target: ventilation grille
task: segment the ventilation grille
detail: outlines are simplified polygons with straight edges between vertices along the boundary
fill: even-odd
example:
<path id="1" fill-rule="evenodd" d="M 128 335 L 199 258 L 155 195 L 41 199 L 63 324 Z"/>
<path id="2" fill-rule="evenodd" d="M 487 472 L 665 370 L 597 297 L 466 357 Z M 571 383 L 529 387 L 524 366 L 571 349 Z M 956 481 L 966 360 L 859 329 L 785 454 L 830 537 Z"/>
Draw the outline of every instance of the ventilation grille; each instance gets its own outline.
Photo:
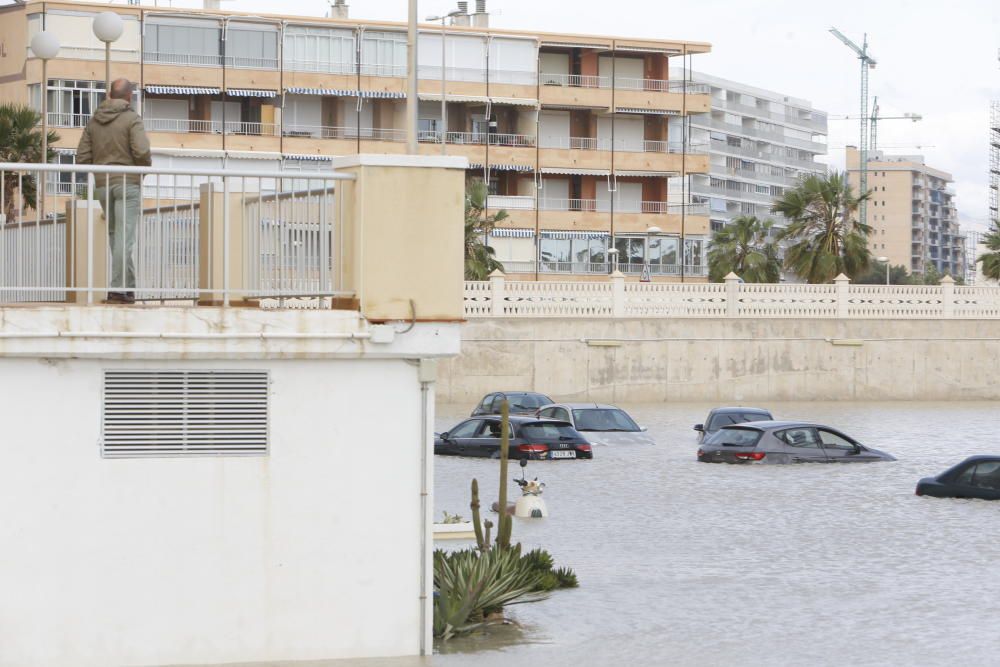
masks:
<path id="1" fill-rule="evenodd" d="M 139 371 L 105 370 L 104 374 L 101 448 L 103 456 L 112 458 L 133 457 L 262 455 L 267 453 L 269 376 L 266 371 L 147 370 Z"/>

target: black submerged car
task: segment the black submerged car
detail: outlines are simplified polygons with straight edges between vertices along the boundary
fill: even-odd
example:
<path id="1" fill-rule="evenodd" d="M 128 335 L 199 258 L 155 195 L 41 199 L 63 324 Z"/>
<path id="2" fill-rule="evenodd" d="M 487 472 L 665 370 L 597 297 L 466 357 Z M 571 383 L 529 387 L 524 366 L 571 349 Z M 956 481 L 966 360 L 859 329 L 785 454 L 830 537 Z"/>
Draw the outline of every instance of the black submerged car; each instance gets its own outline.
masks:
<path id="1" fill-rule="evenodd" d="M 509 458 L 514 459 L 589 459 L 593 458 L 591 446 L 584 437 L 567 422 L 522 416 L 510 416 L 510 429 Z M 500 456 L 501 420 L 497 415 L 467 419 L 446 432 L 435 435 L 434 454 L 495 458 Z"/>
<path id="2" fill-rule="evenodd" d="M 884 452 L 865 446 L 843 433 L 827 426 L 809 423 L 780 421 L 759 421 L 724 427 L 706 439 L 697 452 L 698 461 L 714 463 L 757 463 L 772 464 L 816 462 L 835 463 L 894 461 L 894 457 Z"/>
<path id="3" fill-rule="evenodd" d="M 1000 456 L 992 455 L 980 455 L 971 457 L 936 476 L 924 478 L 919 481 L 916 488 L 916 495 L 949 498 L 972 498 L 988 500 L 1000 500 Z"/>

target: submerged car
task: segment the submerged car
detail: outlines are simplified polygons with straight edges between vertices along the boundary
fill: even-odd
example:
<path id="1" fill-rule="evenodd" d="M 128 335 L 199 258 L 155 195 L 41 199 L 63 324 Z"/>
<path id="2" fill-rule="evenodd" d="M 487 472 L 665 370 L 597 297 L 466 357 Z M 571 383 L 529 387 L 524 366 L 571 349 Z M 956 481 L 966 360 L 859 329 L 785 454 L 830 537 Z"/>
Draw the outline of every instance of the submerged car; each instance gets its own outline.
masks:
<path id="1" fill-rule="evenodd" d="M 706 438 L 726 426 L 755 421 L 768 421 L 773 420 L 772 414 L 766 409 L 747 407 L 720 407 L 712 409 L 703 424 L 697 424 L 692 428 L 699 433 L 698 441 L 703 442 Z"/>
<path id="2" fill-rule="evenodd" d="M 1000 456 L 990 455 L 971 456 L 971 457 L 936 476 L 924 478 L 919 481 L 916 488 L 916 495 L 946 498 L 972 498 L 988 500 L 1000 500 Z"/>
<path id="3" fill-rule="evenodd" d="M 706 439 L 697 452 L 698 461 L 717 463 L 765 463 L 772 464 L 818 462 L 868 462 L 897 460 L 892 455 L 865 446 L 841 432 L 827 426 L 808 423 L 780 421 L 759 421 L 724 427 Z"/>
<path id="4" fill-rule="evenodd" d="M 513 392 L 496 392 L 488 394 L 484 397 L 472 412 L 470 416 L 489 415 L 496 415 L 500 413 L 502 401 L 506 398 L 509 403 L 509 414 L 533 414 L 543 406 L 554 402 L 551 398 L 543 394 L 535 392 L 515 391 Z"/>
<path id="5" fill-rule="evenodd" d="M 592 459 L 592 449 L 585 437 L 565 421 L 539 419 L 533 416 L 512 416 L 509 420 L 510 425 L 509 458 L 514 459 Z M 501 419 L 497 416 L 486 416 L 467 419 L 446 432 L 435 435 L 434 454 L 494 458 L 500 457 Z"/>
<path id="6" fill-rule="evenodd" d="M 614 406 L 594 403 L 563 403 L 544 406 L 537 413 L 539 417 L 561 420 L 569 423 L 582 433 L 592 445 L 655 444 L 654 440 L 624 411 Z"/>

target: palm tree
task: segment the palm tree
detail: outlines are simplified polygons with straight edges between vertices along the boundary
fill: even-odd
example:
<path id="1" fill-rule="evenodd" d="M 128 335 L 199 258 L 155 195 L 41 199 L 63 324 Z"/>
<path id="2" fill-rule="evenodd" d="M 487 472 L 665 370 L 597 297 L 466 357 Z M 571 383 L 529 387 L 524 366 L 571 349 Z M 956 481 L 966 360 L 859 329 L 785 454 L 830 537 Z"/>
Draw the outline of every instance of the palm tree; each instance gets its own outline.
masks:
<path id="1" fill-rule="evenodd" d="M 506 219 L 508 215 L 504 209 L 492 215 L 485 215 L 488 190 L 483 180 L 477 178 L 467 181 L 465 203 L 465 239 L 464 250 L 465 276 L 466 280 L 485 280 L 495 270 L 503 270 L 503 266 L 494 256 L 494 249 L 484 243 L 484 237 L 493 231 L 496 224 Z"/>
<path id="2" fill-rule="evenodd" d="M 976 261 L 982 261 L 982 275 L 986 278 L 994 280 L 1000 280 L 1000 222 L 997 222 L 983 238 L 983 242 L 989 251 L 979 256 Z"/>
<path id="3" fill-rule="evenodd" d="M 709 273 L 710 281 L 721 282 L 728 273 L 733 272 L 741 277 L 745 282 L 760 283 L 774 283 L 780 280 L 781 261 L 776 243 L 767 239 L 774 221 L 762 221 L 753 216 L 739 216 L 715 233 L 710 243 L 708 253 Z"/>
<path id="4" fill-rule="evenodd" d="M 867 270 L 872 260 L 868 245 L 869 226 L 860 222 L 855 216 L 861 201 L 869 198 L 870 192 L 856 197 L 844 173 L 835 172 L 825 176 L 815 175 L 807 177 L 795 187 L 788 190 L 772 206 L 773 211 L 783 215 L 791 222 L 778 238 L 790 242 L 785 254 L 785 267 L 810 283 L 827 283 L 841 273 L 853 277 Z"/>
<path id="5" fill-rule="evenodd" d="M 41 120 L 41 114 L 28 106 L 8 103 L 2 103 L 0 107 L 0 162 L 17 163 L 36 163 L 41 161 L 42 132 L 38 126 Z M 35 175 L 22 174 L 20 184 L 20 203 L 14 194 L 18 187 L 18 173 L 7 172 L 2 183 L 3 195 L 6 206 L 3 212 L 8 220 L 12 220 L 19 203 L 27 209 L 34 206 L 36 196 Z M 54 131 L 48 131 L 48 143 L 51 147 L 60 138 Z M 55 151 L 49 147 L 47 158 L 51 159 L 55 155 Z"/>

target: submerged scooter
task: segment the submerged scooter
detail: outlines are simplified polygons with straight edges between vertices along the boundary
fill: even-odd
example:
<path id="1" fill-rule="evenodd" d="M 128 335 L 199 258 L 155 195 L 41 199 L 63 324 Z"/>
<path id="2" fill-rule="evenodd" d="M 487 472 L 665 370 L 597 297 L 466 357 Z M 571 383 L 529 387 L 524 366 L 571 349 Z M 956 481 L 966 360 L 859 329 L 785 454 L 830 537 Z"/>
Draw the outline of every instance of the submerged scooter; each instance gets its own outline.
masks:
<path id="1" fill-rule="evenodd" d="M 514 480 L 521 488 L 522 496 L 516 501 L 514 515 L 521 518 L 543 518 L 548 516 L 546 503 L 541 497 L 545 484 L 537 481 L 537 477 L 533 480 L 526 480 L 524 476 L 524 469 L 527 465 L 527 460 L 522 458 L 520 464 L 522 471 L 522 478 Z"/>

